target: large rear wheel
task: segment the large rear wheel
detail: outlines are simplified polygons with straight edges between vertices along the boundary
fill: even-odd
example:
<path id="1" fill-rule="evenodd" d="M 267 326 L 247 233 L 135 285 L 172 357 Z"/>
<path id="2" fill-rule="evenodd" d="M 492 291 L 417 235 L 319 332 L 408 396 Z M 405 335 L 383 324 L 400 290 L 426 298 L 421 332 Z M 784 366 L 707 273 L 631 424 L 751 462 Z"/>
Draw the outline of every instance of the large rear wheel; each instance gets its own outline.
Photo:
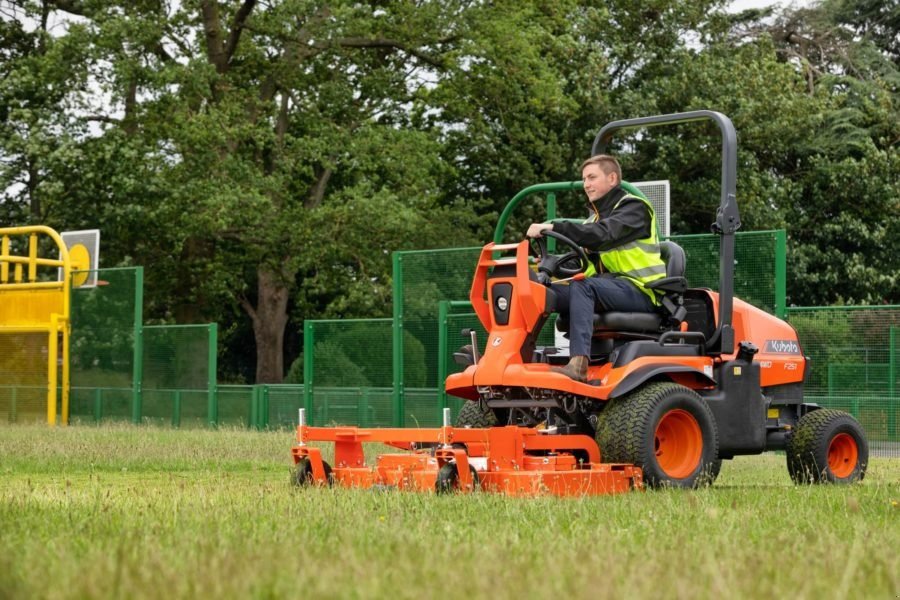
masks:
<path id="1" fill-rule="evenodd" d="M 804 415 L 799 421 L 786 447 L 787 465 L 790 476 L 795 483 L 850 483 L 862 480 L 866 471 L 868 459 L 868 447 L 864 432 L 860 424 L 849 414 L 843 411 L 832 409 L 819 409 Z"/>
<path id="2" fill-rule="evenodd" d="M 667 487 L 691 488 L 711 483 L 717 473 L 718 438 L 713 415 L 703 399 L 691 389 L 673 383 L 651 382 L 627 396 L 611 401 L 600 416 L 596 437 L 604 462 L 635 464 L 642 468 L 644 481 L 651 487 Z"/>

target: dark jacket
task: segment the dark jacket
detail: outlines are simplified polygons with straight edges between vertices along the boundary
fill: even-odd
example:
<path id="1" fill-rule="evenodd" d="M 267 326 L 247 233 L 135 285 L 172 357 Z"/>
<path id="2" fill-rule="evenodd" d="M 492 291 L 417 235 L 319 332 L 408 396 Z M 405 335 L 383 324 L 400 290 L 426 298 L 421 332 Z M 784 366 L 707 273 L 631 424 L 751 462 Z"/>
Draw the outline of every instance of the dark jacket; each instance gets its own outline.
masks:
<path id="1" fill-rule="evenodd" d="M 588 203 L 590 210 L 599 214 L 599 220 L 590 223 L 558 222 L 553 223 L 553 231 L 560 233 L 586 249 L 594 252 L 608 250 L 632 241 L 650 237 L 652 220 L 647 205 L 637 198 L 626 199 L 614 210 L 617 204 L 627 193 L 623 188 L 617 186 L 600 198 Z"/>

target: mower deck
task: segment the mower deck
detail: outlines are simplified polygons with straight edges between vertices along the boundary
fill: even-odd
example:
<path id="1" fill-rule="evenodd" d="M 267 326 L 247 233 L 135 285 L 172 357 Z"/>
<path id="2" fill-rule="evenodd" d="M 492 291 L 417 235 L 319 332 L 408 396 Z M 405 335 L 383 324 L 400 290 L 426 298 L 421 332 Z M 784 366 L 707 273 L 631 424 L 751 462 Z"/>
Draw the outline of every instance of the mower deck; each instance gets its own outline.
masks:
<path id="1" fill-rule="evenodd" d="M 339 485 L 354 488 L 386 488 L 404 490 L 445 492 L 449 491 L 468 492 L 479 490 L 515 496 L 553 495 L 560 496 L 578 496 L 622 493 L 642 487 L 642 470 L 632 465 L 602 463 L 598 446 L 590 437 L 583 435 L 550 435 L 535 429 L 513 426 L 484 429 L 445 427 L 416 429 L 363 429 L 355 427 L 313 427 L 301 425 L 297 428 L 298 444 L 292 448 L 294 463 L 304 470 L 297 478 L 299 484 Z M 379 455 L 373 467 L 365 464 L 363 443 L 381 443 L 409 451 L 405 453 Z M 308 446 L 309 442 L 335 442 L 335 464 L 333 468 L 323 461 L 320 448 Z"/>

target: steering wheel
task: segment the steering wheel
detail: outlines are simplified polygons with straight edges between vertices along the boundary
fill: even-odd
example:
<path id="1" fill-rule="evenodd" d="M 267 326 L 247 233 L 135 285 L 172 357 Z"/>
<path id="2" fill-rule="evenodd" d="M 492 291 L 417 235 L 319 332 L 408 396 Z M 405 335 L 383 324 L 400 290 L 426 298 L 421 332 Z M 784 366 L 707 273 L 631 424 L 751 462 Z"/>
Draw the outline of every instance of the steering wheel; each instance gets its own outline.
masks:
<path id="1" fill-rule="evenodd" d="M 538 266 L 538 271 L 559 279 L 569 278 L 586 271 L 591 263 L 583 248 L 567 237 L 551 230 L 544 230 L 542 237 L 530 239 L 530 245 L 540 259 Z M 571 249 L 568 253 L 559 255 L 549 254 L 547 248 L 546 237 L 552 237 Z"/>

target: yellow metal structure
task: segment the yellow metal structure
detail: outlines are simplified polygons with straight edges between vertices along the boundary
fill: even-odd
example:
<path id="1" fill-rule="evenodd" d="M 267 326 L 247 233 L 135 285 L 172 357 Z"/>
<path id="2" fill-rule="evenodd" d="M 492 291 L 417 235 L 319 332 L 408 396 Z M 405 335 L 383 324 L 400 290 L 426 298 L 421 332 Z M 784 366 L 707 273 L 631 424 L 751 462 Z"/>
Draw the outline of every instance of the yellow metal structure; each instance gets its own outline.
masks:
<path id="1" fill-rule="evenodd" d="M 63 424 L 68 423 L 69 403 L 69 367 L 70 293 L 74 270 L 88 270 L 87 253 L 77 253 L 74 261 L 60 235 L 54 230 L 45 226 L 26 226 L 0 229 L 0 336 L 14 334 L 45 333 L 48 337 L 46 356 L 28 356 L 27 349 L 22 356 L 22 368 L 26 368 L 37 359 L 47 360 L 47 420 L 50 425 L 56 425 L 57 387 L 61 388 L 60 418 Z M 53 245 L 44 242 L 45 248 L 57 248 L 58 258 L 39 257 L 39 249 L 44 239 L 49 239 Z M 33 354 L 44 354 L 42 349 Z M 61 382 L 57 375 L 61 369 Z M 23 247 L 27 250 L 18 253 Z"/>

